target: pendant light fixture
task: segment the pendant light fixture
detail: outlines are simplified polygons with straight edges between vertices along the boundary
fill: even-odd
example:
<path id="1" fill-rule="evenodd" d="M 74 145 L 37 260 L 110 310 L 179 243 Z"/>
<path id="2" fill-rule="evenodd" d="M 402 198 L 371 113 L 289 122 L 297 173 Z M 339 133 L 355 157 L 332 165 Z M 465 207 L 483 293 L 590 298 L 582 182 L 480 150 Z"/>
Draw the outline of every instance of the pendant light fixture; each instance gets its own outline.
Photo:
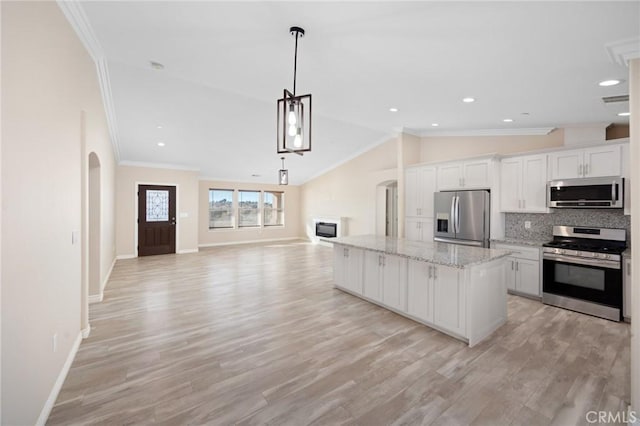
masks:
<path id="1" fill-rule="evenodd" d="M 288 185 L 288 171 L 285 167 L 284 163 L 285 157 L 281 157 L 282 165 L 282 169 L 279 170 L 279 185 Z"/>
<path id="2" fill-rule="evenodd" d="M 277 151 L 279 154 L 286 153 L 295 153 L 303 156 L 303 152 L 311 151 L 311 94 L 296 96 L 297 59 L 298 39 L 304 37 L 306 31 L 299 27 L 293 26 L 289 31 L 295 38 L 293 93 L 284 88 L 283 98 L 277 100 Z"/>

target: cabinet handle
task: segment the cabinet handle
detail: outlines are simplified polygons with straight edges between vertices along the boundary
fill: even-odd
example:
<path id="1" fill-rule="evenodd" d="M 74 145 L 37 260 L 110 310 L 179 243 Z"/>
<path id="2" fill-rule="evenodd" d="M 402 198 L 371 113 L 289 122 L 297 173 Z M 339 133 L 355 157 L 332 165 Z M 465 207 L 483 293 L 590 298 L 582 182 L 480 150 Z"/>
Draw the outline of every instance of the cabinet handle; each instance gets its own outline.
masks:
<path id="1" fill-rule="evenodd" d="M 583 174 L 583 166 L 581 163 L 578 167 L 578 176 L 582 176 Z"/>
<path id="2" fill-rule="evenodd" d="M 515 269 L 517 273 L 518 270 L 518 263 L 516 260 L 515 265 Z"/>
<path id="3" fill-rule="evenodd" d="M 433 266 L 433 279 L 436 280 L 437 278 L 437 267 L 435 266 Z"/>
<path id="4" fill-rule="evenodd" d="M 511 270 L 514 270 L 514 261 L 511 261 Z"/>
<path id="5" fill-rule="evenodd" d="M 587 164 L 589 163 L 585 164 L 584 169 L 584 174 L 586 177 L 589 173 L 589 164 Z"/>
<path id="6" fill-rule="evenodd" d="M 343 257 L 348 257 L 349 255 L 348 249 L 346 248 L 344 248 L 343 251 Z"/>
<path id="7" fill-rule="evenodd" d="M 432 277 L 432 266 L 428 266 L 428 279 L 431 279 Z"/>

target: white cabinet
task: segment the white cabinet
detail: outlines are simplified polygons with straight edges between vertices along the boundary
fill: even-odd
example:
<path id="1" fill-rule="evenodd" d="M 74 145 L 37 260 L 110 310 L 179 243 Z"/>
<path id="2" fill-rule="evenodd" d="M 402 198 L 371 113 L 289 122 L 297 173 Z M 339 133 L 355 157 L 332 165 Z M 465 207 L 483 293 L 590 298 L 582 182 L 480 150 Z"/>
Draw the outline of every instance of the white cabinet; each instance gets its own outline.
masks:
<path id="1" fill-rule="evenodd" d="M 422 217 L 433 218 L 433 195 L 436 190 L 436 167 L 414 167 L 407 169 L 405 176 L 405 216 L 410 217 Z"/>
<path id="2" fill-rule="evenodd" d="M 632 294 L 631 279 L 631 257 L 625 257 L 623 264 L 623 317 L 627 319 L 631 319 Z"/>
<path id="3" fill-rule="evenodd" d="M 407 281 L 407 292 L 408 300 L 407 313 L 412 316 L 429 323 L 433 323 L 434 312 L 434 288 L 432 264 L 425 262 L 413 260 L 409 260 L 408 264 Z"/>
<path id="4" fill-rule="evenodd" d="M 520 212 L 543 213 L 547 212 L 546 201 L 547 167 L 547 158 L 546 154 L 507 158 L 501 160 L 501 174 L 500 201 L 501 211 L 506 212 Z"/>
<path id="5" fill-rule="evenodd" d="M 362 287 L 363 283 L 362 279 L 363 267 L 363 250 L 357 248 L 338 246 L 334 246 L 334 280 L 336 285 L 350 291 L 358 294 L 362 294 Z"/>
<path id="6" fill-rule="evenodd" d="M 550 176 L 551 180 L 588 177 L 621 176 L 621 149 L 620 145 L 607 145 L 580 149 L 554 152 L 549 155 Z"/>
<path id="7" fill-rule="evenodd" d="M 455 268 L 438 265 L 432 265 L 432 276 L 434 292 L 434 300 L 438 302 L 434 306 L 434 324 L 447 330 L 460 335 L 465 335 L 466 327 L 465 316 L 466 308 L 465 289 L 465 284 L 460 275 L 460 270 Z"/>
<path id="8" fill-rule="evenodd" d="M 402 311 L 406 311 L 406 258 L 366 250 L 364 257 L 364 296 L 373 300 L 384 304 L 394 309 Z"/>
<path id="9" fill-rule="evenodd" d="M 467 189 L 485 189 L 491 187 L 492 159 L 481 159 L 440 165 L 437 169 L 437 189 L 440 191 L 446 190 Z"/>
<path id="10" fill-rule="evenodd" d="M 507 285 L 507 289 L 518 294 L 539 297 L 541 296 L 541 277 L 540 250 L 539 248 L 502 244 L 493 244 L 493 248 L 513 251 L 512 255 L 507 258 L 506 279 Z"/>
<path id="11" fill-rule="evenodd" d="M 420 218 L 415 217 L 411 218 L 407 218 L 405 222 L 405 237 L 407 240 L 418 241 L 433 241 L 434 225 L 433 218 Z"/>

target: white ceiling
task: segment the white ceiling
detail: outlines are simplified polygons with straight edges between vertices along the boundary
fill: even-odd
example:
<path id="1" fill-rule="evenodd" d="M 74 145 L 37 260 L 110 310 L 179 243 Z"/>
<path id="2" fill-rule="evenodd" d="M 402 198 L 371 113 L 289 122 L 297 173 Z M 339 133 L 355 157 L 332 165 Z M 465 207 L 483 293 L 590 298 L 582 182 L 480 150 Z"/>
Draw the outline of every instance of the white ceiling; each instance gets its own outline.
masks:
<path id="1" fill-rule="evenodd" d="M 121 161 L 169 164 L 199 169 L 201 176 L 228 180 L 276 183 L 280 161 L 276 151 L 275 131 L 276 103 L 284 88 L 292 90 L 294 41 L 287 28 L 297 24 L 308 32 L 299 45 L 297 93 L 313 93 L 313 151 L 304 156 L 286 155 L 291 183 L 298 184 L 390 137 L 402 128 L 421 135 L 432 131 L 431 123 L 439 123 L 438 131 L 451 133 L 476 130 L 560 127 L 567 124 L 629 122 L 616 114 L 629 105 L 604 106 L 601 97 L 628 93 L 628 83 L 606 88 L 596 85 L 601 79 L 628 79 L 628 68 L 609 57 L 606 45 L 640 37 L 640 2 L 248 2 L 82 2 L 89 23 L 106 56 L 117 126 Z M 150 60 L 164 64 L 164 71 L 150 68 Z M 460 102 L 465 95 L 478 99 L 473 105 Z M 389 112 L 389 107 L 398 107 L 399 113 Z M 512 118 L 514 123 L 503 123 L 503 118 Z"/>

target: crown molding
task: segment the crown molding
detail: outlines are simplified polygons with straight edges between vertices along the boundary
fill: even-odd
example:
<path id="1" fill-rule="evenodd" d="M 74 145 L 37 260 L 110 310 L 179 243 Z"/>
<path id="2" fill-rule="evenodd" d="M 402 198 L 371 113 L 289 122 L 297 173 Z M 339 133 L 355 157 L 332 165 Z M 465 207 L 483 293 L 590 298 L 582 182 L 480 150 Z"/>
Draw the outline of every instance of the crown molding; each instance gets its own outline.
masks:
<path id="1" fill-rule="evenodd" d="M 640 36 L 635 38 L 626 39 L 606 44 L 605 47 L 609 56 L 612 61 L 624 66 L 628 66 L 629 61 L 636 58 L 640 58 Z"/>
<path id="2" fill-rule="evenodd" d="M 199 168 L 186 166 L 182 165 L 165 163 L 155 163 L 147 162 L 131 161 L 125 160 L 123 161 L 119 161 L 117 165 L 122 166 L 139 167 L 152 168 L 165 169 L 198 172 L 201 170 Z"/>
<path id="3" fill-rule="evenodd" d="M 82 7 L 81 2 L 77 0 L 57 0 L 58 5 L 96 65 L 97 76 L 102 97 L 108 128 L 116 162 L 120 160 L 119 135 L 108 70 L 108 66 L 105 54 Z"/>
<path id="4" fill-rule="evenodd" d="M 555 127 L 545 127 L 543 128 L 525 128 L 503 129 L 486 129 L 464 130 L 430 130 L 414 131 L 413 135 L 417 133 L 422 137 L 437 136 L 519 136 L 546 135 L 555 130 Z"/>

